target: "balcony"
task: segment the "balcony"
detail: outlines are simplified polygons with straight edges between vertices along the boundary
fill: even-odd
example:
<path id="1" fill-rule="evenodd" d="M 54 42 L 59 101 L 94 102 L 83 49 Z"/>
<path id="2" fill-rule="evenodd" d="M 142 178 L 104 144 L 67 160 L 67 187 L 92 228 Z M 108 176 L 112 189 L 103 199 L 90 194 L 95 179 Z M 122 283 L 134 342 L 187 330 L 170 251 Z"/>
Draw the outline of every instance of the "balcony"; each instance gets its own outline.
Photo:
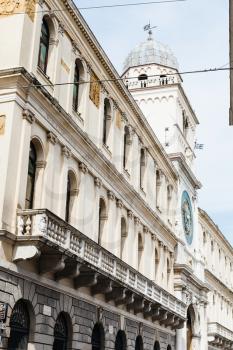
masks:
<path id="1" fill-rule="evenodd" d="M 45 209 L 37 210 L 20 210 L 17 214 L 17 234 L 13 257 L 15 263 L 28 259 L 35 260 L 40 274 L 48 273 L 53 275 L 54 279 L 58 281 L 63 278 L 72 278 L 73 282 L 74 288 L 87 287 L 91 288 L 92 295 L 99 294 L 104 294 L 107 301 L 113 300 L 116 305 L 126 305 L 128 310 L 133 310 L 135 314 L 141 313 L 146 317 L 151 317 L 153 321 L 159 321 L 161 324 L 172 327 L 173 329 L 182 328 L 186 317 L 186 305 L 181 301 L 161 288 L 150 280 L 106 250 L 73 227 L 52 213 Z"/>
<path id="2" fill-rule="evenodd" d="M 209 323 L 208 326 L 208 332 L 209 344 L 213 346 L 218 348 L 219 347 L 222 349 L 233 349 L 233 332 L 230 330 L 224 327 L 218 323 Z"/>

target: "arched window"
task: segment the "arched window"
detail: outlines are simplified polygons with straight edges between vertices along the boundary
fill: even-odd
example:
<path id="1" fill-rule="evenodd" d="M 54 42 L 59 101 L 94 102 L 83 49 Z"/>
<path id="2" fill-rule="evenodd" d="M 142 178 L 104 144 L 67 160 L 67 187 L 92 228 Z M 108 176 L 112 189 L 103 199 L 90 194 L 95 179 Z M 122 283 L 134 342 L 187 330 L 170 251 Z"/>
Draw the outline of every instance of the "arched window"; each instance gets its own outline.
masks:
<path id="1" fill-rule="evenodd" d="M 143 350 L 143 341 L 141 336 L 139 334 L 136 339 L 135 346 L 135 350 Z"/>
<path id="2" fill-rule="evenodd" d="M 167 350 L 172 350 L 172 349 L 171 345 L 168 345 Z"/>
<path id="3" fill-rule="evenodd" d="M 159 260 L 159 256 L 158 251 L 155 247 L 155 280 L 156 282 L 158 272 Z"/>
<path id="4" fill-rule="evenodd" d="M 104 350 L 105 346 L 104 344 L 105 342 L 105 338 L 103 326 L 100 324 L 95 324 L 94 328 L 93 329 L 91 341 L 92 346 L 92 350 Z"/>
<path id="5" fill-rule="evenodd" d="M 123 166 L 125 170 L 129 170 L 129 159 L 130 147 L 132 143 L 131 137 L 130 136 L 129 127 L 127 126 L 125 126 L 124 131 L 124 139 L 123 156 Z"/>
<path id="6" fill-rule="evenodd" d="M 167 259 L 167 286 L 169 287 L 170 278 L 171 268 L 169 259 Z"/>
<path id="7" fill-rule="evenodd" d="M 67 183 L 66 196 L 66 200 L 65 217 L 65 221 L 69 222 L 70 216 L 70 209 L 71 193 L 71 183 L 70 174 L 68 174 L 67 179 Z"/>
<path id="8" fill-rule="evenodd" d="M 193 327 L 195 320 L 195 313 L 192 305 L 190 305 L 187 311 L 187 319 L 186 323 L 187 331 L 187 350 L 191 350 L 192 349 L 193 331 Z M 171 350 L 171 348 L 169 349 Z"/>
<path id="9" fill-rule="evenodd" d="M 144 189 L 144 180 L 145 170 L 146 162 L 145 149 L 143 148 L 141 148 L 140 155 L 140 187 L 143 191 Z"/>
<path id="10" fill-rule="evenodd" d="M 75 64 L 74 78 L 73 93 L 73 108 L 75 112 L 78 112 L 79 100 L 79 87 L 80 75 L 79 68 L 77 62 Z"/>
<path id="11" fill-rule="evenodd" d="M 103 143 L 104 145 L 108 145 L 108 140 L 110 131 L 111 121 L 111 106 L 109 100 L 106 98 L 104 101 L 104 112 L 103 129 Z"/>
<path id="12" fill-rule="evenodd" d="M 37 157 L 36 150 L 32 142 L 30 143 L 29 162 L 28 168 L 27 185 L 26 191 L 25 208 L 27 209 L 31 209 L 33 208 L 34 190 L 35 186 L 36 166 Z"/>
<path id="13" fill-rule="evenodd" d="M 144 88 L 142 87 L 147 87 L 148 82 L 148 78 L 147 74 L 142 74 L 138 76 L 138 80 L 141 81 L 141 87 Z"/>
<path id="14" fill-rule="evenodd" d="M 45 19 L 43 19 L 41 30 L 40 43 L 39 52 L 38 65 L 41 70 L 46 74 L 47 68 L 48 59 L 49 45 L 50 36 L 49 29 L 48 25 Z"/>
<path id="15" fill-rule="evenodd" d="M 141 270 L 142 262 L 143 249 L 144 249 L 142 236 L 140 232 L 138 235 L 138 268 L 139 272 Z"/>
<path id="16" fill-rule="evenodd" d="M 122 217 L 121 220 L 121 242 L 120 253 L 120 257 L 121 259 L 124 258 L 124 251 L 126 238 L 127 236 L 127 232 L 126 221 L 124 217 Z"/>
<path id="17" fill-rule="evenodd" d="M 8 343 L 8 350 L 27 350 L 28 344 L 29 335 L 30 327 L 30 320 L 29 313 L 27 307 L 26 302 L 22 300 L 19 300 L 15 305 L 12 311 L 11 317 L 10 320 L 10 337 Z"/>
<path id="18" fill-rule="evenodd" d="M 125 332 L 120 330 L 120 332 L 119 330 L 116 337 L 115 346 L 115 350 L 126 350 L 127 348 L 127 343 L 126 336 Z"/>
<path id="19" fill-rule="evenodd" d="M 183 133 L 186 138 L 187 135 L 187 131 L 189 126 L 188 119 L 185 113 L 185 111 L 182 112 L 183 122 Z"/>
<path id="20" fill-rule="evenodd" d="M 56 323 L 54 329 L 54 337 L 53 350 L 65 350 L 67 349 L 68 337 L 68 330 L 67 323 L 65 317 L 63 313 L 60 313 L 56 321 Z"/>
<path id="21" fill-rule="evenodd" d="M 154 348 L 154 350 L 160 350 L 160 345 L 158 341 L 155 341 Z"/>
<path id="22" fill-rule="evenodd" d="M 106 206 L 105 202 L 103 198 L 100 198 L 99 203 L 99 220 L 98 237 L 98 244 L 102 245 L 102 240 L 103 236 L 105 223 L 107 219 L 107 215 Z"/>

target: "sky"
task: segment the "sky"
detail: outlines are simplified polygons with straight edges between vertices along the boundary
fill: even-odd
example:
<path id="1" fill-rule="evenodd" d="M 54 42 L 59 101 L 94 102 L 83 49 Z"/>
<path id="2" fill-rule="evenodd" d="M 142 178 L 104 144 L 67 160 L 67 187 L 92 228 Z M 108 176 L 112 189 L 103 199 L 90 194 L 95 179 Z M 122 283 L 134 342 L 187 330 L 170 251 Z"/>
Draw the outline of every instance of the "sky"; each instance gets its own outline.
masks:
<path id="1" fill-rule="evenodd" d="M 104 9 L 82 10 L 82 14 L 115 67 L 121 73 L 124 60 L 131 49 L 147 37 L 142 28 L 150 21 L 151 25 L 159 27 L 154 31 L 154 38 L 170 46 L 178 60 L 181 71 L 220 67 L 226 67 L 229 63 L 228 9 L 228 0 L 188 0 L 183 2 Z M 199 206 L 207 212 L 219 227 L 233 246 L 233 126 L 229 127 L 229 71 L 184 76 L 184 88 L 188 96 L 200 122 L 197 133 L 197 141 L 204 144 L 204 150 L 197 150 L 196 173 L 203 186 L 199 193 Z M 76 0 L 76 6 L 81 7 L 139 2 L 142 0 Z"/>

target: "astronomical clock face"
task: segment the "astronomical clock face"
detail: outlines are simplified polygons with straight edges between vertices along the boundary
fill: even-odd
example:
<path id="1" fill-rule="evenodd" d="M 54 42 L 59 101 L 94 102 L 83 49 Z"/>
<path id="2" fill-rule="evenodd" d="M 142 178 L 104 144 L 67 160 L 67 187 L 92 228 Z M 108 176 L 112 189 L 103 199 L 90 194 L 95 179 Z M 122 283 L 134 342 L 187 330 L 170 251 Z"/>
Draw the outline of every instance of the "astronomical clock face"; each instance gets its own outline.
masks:
<path id="1" fill-rule="evenodd" d="M 192 207 L 189 195 L 188 194 L 185 190 L 182 195 L 181 211 L 182 217 L 183 227 L 185 234 L 186 239 L 189 245 L 190 244 L 191 246 L 193 239 L 193 216 Z"/>

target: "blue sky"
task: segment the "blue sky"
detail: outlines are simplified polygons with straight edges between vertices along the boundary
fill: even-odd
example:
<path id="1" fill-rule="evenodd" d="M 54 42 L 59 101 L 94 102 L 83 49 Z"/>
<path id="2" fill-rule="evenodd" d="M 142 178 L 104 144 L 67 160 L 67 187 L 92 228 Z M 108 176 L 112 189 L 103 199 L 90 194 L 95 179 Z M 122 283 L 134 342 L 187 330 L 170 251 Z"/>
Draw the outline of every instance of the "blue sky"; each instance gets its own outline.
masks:
<path id="1" fill-rule="evenodd" d="M 221 67 L 229 63 L 228 46 L 228 0 L 189 0 L 183 2 L 132 7 L 80 11 L 118 71 L 122 72 L 122 64 L 129 51 L 140 42 L 144 40 L 146 36 L 142 28 L 150 19 L 151 24 L 159 26 L 154 33 L 155 38 L 171 47 L 178 59 L 181 71 L 217 67 Z M 199 205 L 209 214 L 233 245 L 233 127 L 228 127 L 229 91 L 229 72 L 217 72 L 197 75 L 184 76 L 184 87 L 200 122 L 198 129 L 198 143 L 204 143 L 204 151 L 197 151 L 196 172 L 198 177 L 204 186 L 199 193 Z M 141 2 L 139 0 L 76 0 L 77 7 L 92 6 L 106 4 Z"/>

